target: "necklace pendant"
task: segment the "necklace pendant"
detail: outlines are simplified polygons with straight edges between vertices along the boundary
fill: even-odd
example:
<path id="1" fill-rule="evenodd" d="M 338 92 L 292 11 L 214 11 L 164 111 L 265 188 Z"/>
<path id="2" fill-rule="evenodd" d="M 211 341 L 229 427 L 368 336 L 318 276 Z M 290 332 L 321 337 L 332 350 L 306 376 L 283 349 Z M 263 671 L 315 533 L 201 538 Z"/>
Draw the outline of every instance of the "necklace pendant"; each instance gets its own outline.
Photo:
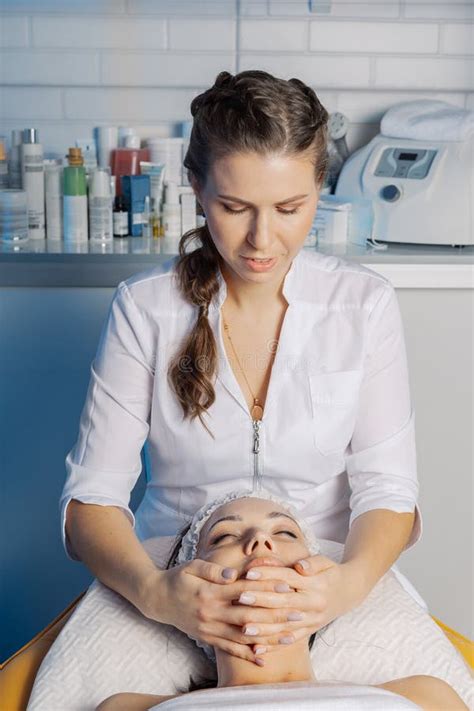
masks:
<path id="1" fill-rule="evenodd" d="M 258 399 L 255 399 L 251 411 L 252 418 L 255 420 L 261 420 L 263 415 L 263 408 L 258 403 Z"/>

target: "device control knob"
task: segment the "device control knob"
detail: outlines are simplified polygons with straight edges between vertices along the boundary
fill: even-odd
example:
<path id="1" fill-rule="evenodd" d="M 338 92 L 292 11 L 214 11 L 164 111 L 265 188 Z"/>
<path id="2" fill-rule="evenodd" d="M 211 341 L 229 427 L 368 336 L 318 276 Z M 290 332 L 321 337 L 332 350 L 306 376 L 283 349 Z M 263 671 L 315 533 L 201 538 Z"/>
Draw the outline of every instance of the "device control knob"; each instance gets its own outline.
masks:
<path id="1" fill-rule="evenodd" d="M 401 196 L 401 192 L 397 186 L 392 184 L 384 186 L 381 190 L 381 197 L 385 200 L 389 202 L 394 202 L 398 200 Z"/>

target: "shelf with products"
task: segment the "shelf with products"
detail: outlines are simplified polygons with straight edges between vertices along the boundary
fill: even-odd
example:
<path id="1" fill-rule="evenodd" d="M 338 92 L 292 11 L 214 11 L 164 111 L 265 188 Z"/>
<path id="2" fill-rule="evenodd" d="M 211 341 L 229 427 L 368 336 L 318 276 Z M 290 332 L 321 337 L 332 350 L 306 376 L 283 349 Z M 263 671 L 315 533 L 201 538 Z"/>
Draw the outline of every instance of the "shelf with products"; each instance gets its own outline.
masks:
<path id="1" fill-rule="evenodd" d="M 71 246 L 62 241 L 34 240 L 15 249 L 0 244 L 0 286 L 112 287 L 132 275 L 174 258 L 177 254 L 163 253 L 162 238 L 116 237 L 111 244 L 100 244 L 88 243 Z M 385 250 L 362 247 L 358 245 L 347 244 L 319 247 L 319 252 L 362 264 L 386 277 L 398 288 L 474 288 L 474 247 L 458 248 L 435 246 L 388 244 Z"/>

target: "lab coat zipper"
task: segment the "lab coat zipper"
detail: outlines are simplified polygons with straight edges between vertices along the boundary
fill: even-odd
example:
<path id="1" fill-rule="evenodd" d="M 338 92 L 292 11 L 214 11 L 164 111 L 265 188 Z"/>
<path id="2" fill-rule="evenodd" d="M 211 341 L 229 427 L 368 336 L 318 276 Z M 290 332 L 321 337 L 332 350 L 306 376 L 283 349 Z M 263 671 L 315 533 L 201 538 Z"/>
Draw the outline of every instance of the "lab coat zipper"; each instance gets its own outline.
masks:
<path id="1" fill-rule="evenodd" d="M 253 447 L 254 461 L 253 484 L 253 491 L 261 491 L 261 478 L 259 466 L 260 438 L 260 432 L 261 420 L 252 420 L 253 428 Z"/>

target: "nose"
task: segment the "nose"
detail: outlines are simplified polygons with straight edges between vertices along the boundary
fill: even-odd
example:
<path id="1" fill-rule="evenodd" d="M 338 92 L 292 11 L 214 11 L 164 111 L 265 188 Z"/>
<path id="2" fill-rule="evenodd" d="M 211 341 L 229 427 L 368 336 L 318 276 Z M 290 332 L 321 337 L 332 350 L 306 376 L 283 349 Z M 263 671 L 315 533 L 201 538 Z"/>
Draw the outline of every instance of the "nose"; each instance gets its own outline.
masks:
<path id="1" fill-rule="evenodd" d="M 247 235 L 247 241 L 261 254 L 266 254 L 272 243 L 272 234 L 271 221 L 270 217 L 262 212 L 258 214 L 253 218 L 251 226 Z"/>
<path id="2" fill-rule="evenodd" d="M 262 556 L 270 551 L 274 551 L 275 546 L 271 536 L 263 530 L 258 529 L 252 532 L 249 537 L 246 544 L 246 554 L 248 555 L 262 552 Z"/>

